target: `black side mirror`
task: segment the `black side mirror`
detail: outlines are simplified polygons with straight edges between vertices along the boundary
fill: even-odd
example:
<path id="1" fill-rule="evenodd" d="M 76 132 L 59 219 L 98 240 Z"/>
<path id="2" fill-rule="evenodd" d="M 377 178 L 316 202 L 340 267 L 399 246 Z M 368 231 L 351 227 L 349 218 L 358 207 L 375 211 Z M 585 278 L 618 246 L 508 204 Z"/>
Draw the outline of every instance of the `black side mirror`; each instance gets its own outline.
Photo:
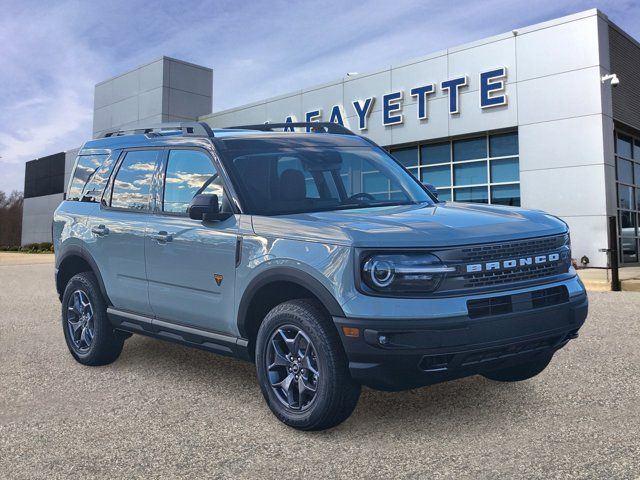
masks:
<path id="1" fill-rule="evenodd" d="M 221 213 L 219 203 L 218 196 L 214 194 L 199 194 L 194 197 L 189 205 L 188 212 L 190 218 L 195 220 L 206 221 L 217 221 L 224 220 L 230 217 L 231 213 Z"/>
<path id="2" fill-rule="evenodd" d="M 437 199 L 439 195 L 437 190 L 435 186 L 431 184 L 425 184 L 425 186 L 429 192 L 430 193 Z"/>

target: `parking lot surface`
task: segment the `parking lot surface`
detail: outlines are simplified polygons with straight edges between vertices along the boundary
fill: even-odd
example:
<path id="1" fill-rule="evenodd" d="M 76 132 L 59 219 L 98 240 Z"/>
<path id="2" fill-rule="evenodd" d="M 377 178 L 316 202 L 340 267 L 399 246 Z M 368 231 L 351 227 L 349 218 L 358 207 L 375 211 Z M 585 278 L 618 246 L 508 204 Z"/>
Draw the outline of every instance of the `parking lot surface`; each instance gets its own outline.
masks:
<path id="1" fill-rule="evenodd" d="M 580 337 L 561 350 L 545 373 L 525 383 L 503 384 L 476 377 L 400 393 L 385 393 L 365 389 L 352 418 L 338 427 L 326 432 L 300 433 L 275 420 L 262 399 L 252 364 L 139 336 L 129 339 L 119 360 L 110 366 L 94 368 L 77 365 L 66 349 L 60 324 L 60 306 L 53 285 L 53 264 L 24 261 L 19 266 L 7 261 L 0 265 L 0 478 L 205 478 L 584 478 L 640 478 L 640 293 L 590 293 L 591 312 Z"/>

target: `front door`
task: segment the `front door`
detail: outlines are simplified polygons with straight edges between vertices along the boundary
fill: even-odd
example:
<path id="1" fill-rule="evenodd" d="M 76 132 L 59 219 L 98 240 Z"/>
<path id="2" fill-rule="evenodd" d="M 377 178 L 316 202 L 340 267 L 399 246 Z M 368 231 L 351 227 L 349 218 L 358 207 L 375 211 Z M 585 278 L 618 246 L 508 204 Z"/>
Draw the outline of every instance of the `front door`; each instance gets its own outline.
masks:
<path id="1" fill-rule="evenodd" d="M 223 184 L 212 159 L 206 151 L 198 149 L 176 149 L 169 151 L 166 157 L 164 187 L 160 189 L 156 210 L 150 217 L 149 232 L 145 240 L 147 253 L 147 275 L 149 282 L 149 297 L 152 309 L 158 319 L 220 333 L 233 335 L 236 331 L 234 318 L 235 254 L 238 231 L 238 219 L 235 215 L 223 221 L 211 222 L 189 219 L 187 209 L 193 197 L 201 193 L 218 195 L 221 202 L 221 211 L 232 211 L 226 196 Z"/>

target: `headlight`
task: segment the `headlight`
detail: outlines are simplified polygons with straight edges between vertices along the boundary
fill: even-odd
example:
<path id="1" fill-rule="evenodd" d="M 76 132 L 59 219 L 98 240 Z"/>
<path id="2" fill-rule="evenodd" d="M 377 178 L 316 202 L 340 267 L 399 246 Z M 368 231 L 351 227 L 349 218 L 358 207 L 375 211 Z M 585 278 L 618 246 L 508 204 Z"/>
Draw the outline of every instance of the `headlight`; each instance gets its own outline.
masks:
<path id="1" fill-rule="evenodd" d="M 362 281 L 373 291 L 383 293 L 398 293 L 413 294 L 433 292 L 437 289 L 446 273 L 456 271 L 455 267 L 448 267 L 442 263 L 440 259 L 434 255 L 425 253 L 417 254 L 381 254 L 365 255 L 362 263 L 361 274 Z"/>

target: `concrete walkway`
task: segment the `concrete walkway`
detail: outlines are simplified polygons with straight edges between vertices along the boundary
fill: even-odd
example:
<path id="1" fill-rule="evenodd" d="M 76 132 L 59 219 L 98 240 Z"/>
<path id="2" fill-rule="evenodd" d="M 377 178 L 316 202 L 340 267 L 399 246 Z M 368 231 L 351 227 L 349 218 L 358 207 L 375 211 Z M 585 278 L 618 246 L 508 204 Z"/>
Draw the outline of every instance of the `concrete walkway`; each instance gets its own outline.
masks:
<path id="1" fill-rule="evenodd" d="M 45 253 L 37 254 L 17 252 L 0 252 L 0 265 L 24 265 L 41 264 L 54 263 L 54 254 L 50 253 Z"/>
<path id="2" fill-rule="evenodd" d="M 578 273 L 588 291 L 611 291 L 611 271 L 607 269 L 588 268 L 578 270 Z M 619 275 L 621 283 L 621 290 L 626 291 L 640 292 L 640 267 L 622 267 L 619 271 Z"/>

